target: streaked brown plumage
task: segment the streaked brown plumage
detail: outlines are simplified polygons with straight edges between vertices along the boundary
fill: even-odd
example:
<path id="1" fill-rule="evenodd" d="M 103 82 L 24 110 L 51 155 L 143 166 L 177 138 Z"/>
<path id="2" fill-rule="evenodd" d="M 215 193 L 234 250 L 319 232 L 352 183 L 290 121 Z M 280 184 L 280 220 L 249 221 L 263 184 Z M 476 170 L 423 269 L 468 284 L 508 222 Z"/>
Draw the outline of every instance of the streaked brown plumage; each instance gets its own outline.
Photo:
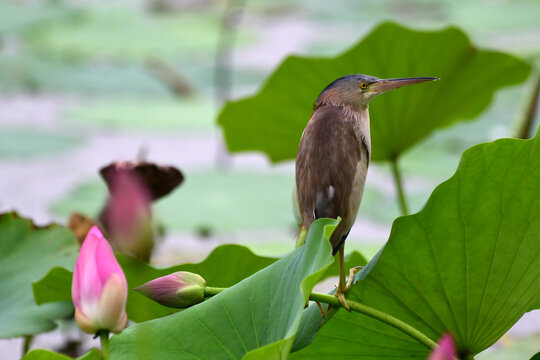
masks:
<path id="1" fill-rule="evenodd" d="M 356 218 L 362 197 L 371 153 L 370 130 L 368 105 L 371 99 L 384 92 L 406 85 L 434 80 L 437 78 L 414 78 L 382 80 L 371 76 L 359 74 L 345 76 L 328 85 L 321 93 L 315 102 L 314 109 L 302 136 L 296 160 L 296 193 L 300 213 L 304 227 L 308 230 L 312 222 L 319 218 L 334 218 L 341 217 L 341 221 L 330 239 L 334 256 L 339 250 L 340 256 L 340 281 L 336 293 L 342 305 L 348 309 L 344 295 L 347 289 L 344 272 L 344 242 Z"/>
<path id="2" fill-rule="evenodd" d="M 304 228 L 308 229 L 313 221 L 318 218 L 333 218 L 342 217 L 342 221 L 334 232 L 330 240 L 335 255 L 343 237 L 348 233 L 355 219 L 363 192 L 366 173 L 369 162 L 370 146 L 368 141 L 358 141 L 357 133 L 354 122 L 365 122 L 369 127 L 368 119 L 362 119 L 358 116 L 349 116 L 339 107 L 332 105 L 324 105 L 321 109 L 315 111 L 306 128 L 301 141 L 296 163 L 296 174 L 297 194 Z"/>

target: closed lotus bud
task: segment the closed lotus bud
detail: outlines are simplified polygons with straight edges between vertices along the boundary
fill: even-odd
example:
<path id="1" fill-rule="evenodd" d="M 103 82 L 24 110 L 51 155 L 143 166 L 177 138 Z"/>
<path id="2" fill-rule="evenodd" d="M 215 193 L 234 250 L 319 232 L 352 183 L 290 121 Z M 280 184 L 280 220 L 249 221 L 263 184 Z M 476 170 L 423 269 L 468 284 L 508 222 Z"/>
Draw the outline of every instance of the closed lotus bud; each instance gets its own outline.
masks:
<path id="1" fill-rule="evenodd" d="M 127 284 L 125 276 L 115 257 L 111 247 L 98 228 L 94 226 L 90 230 L 83 243 L 74 269 L 72 285 L 72 297 L 75 310 L 75 319 L 80 328 L 87 333 L 94 334 L 101 330 L 106 330 L 118 333 L 125 327 L 127 320 L 125 309 L 127 298 Z"/>
<path id="2" fill-rule="evenodd" d="M 431 353 L 428 360 L 453 360 L 457 359 L 456 349 L 452 335 L 448 334 L 443 335 L 437 344 L 437 345 Z"/>
<path id="3" fill-rule="evenodd" d="M 204 300 L 204 290 L 206 287 L 206 281 L 200 275 L 188 272 L 180 271 L 152 280 L 134 289 L 155 301 L 165 306 L 177 308 L 186 308 L 201 302 Z"/>

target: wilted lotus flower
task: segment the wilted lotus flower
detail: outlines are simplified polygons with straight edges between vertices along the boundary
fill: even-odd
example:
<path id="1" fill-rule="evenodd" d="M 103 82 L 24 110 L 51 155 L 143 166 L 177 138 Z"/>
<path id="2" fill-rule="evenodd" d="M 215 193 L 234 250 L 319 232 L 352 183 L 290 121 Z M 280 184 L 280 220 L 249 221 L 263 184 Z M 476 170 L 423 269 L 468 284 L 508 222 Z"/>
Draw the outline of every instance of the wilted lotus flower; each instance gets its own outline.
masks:
<path id="1" fill-rule="evenodd" d="M 201 302 L 204 300 L 204 290 L 206 287 L 206 281 L 200 275 L 188 272 L 180 271 L 152 280 L 134 289 L 155 301 L 165 306 L 177 308 L 186 308 Z"/>
<path id="2" fill-rule="evenodd" d="M 428 360 L 453 360 L 457 359 L 457 354 L 456 349 L 453 338 L 452 338 L 451 334 L 447 333 L 448 334 L 443 335 L 439 341 L 436 348 L 433 349 L 429 356 Z"/>
<path id="3" fill-rule="evenodd" d="M 151 196 L 148 190 L 140 180 L 135 173 L 124 170 L 118 170 L 111 175 L 110 196 L 105 208 L 100 216 L 100 219 L 110 237 L 111 242 L 116 250 L 130 255 L 141 260 L 148 261 L 154 246 L 154 239 L 151 218 Z"/>
<path id="4" fill-rule="evenodd" d="M 113 253 L 110 245 L 95 225 L 89 232 L 81 247 L 74 271 L 72 285 L 72 297 L 75 310 L 75 318 L 80 328 L 87 333 L 95 334 L 100 330 L 108 330 L 119 334 L 125 326 L 127 319 L 125 309 L 127 298 L 127 284 L 125 276 Z"/>
<path id="5" fill-rule="evenodd" d="M 100 174 L 106 183 L 111 193 L 113 189 L 116 174 L 121 171 L 133 174 L 140 179 L 144 186 L 149 190 L 152 200 L 156 200 L 165 196 L 171 192 L 183 182 L 184 178 L 180 170 L 172 166 L 159 166 L 153 163 L 144 161 L 121 161 L 114 162 L 100 169 Z"/>

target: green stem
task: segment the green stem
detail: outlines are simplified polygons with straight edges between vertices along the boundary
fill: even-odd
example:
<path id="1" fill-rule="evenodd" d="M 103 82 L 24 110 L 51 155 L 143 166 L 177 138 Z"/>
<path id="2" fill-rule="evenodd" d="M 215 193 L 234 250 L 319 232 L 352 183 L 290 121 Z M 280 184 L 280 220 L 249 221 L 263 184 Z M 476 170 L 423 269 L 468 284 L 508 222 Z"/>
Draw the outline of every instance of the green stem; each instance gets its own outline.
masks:
<path id="1" fill-rule="evenodd" d="M 358 312 L 385 323 L 399 330 L 413 338 L 430 350 L 437 345 L 433 340 L 418 330 L 404 322 L 386 313 L 362 304 L 353 301 L 347 300 L 347 303 L 352 311 Z M 321 293 L 311 293 L 309 297 L 310 300 L 329 304 L 335 307 L 341 307 L 341 305 L 336 297 L 332 295 Z M 205 287 L 205 296 L 209 297 L 214 296 L 228 288 Z"/>
<path id="2" fill-rule="evenodd" d="M 223 291 L 227 289 L 228 288 L 211 287 L 207 287 L 204 289 L 204 293 L 205 297 L 210 297 L 218 294 Z"/>
<path id="3" fill-rule="evenodd" d="M 352 311 L 358 312 L 385 323 L 403 332 L 419 342 L 430 350 L 437 345 L 435 342 L 424 334 L 406 323 L 386 313 L 362 304 L 353 301 L 347 300 L 347 303 Z M 309 299 L 313 301 L 323 302 L 337 307 L 341 306 L 337 297 L 328 294 L 318 293 L 311 293 Z"/>
<path id="4" fill-rule="evenodd" d="M 515 136 L 517 138 L 524 139 L 528 139 L 534 136 L 534 126 L 536 117 L 538 101 L 540 100 L 540 74 L 538 71 L 535 75 L 535 82 L 532 88 L 525 111 L 521 118 L 519 120 L 517 130 Z"/>
<path id="5" fill-rule="evenodd" d="M 32 335 L 26 335 L 25 337 L 24 335 L 23 350 L 23 355 L 25 355 L 30 350 L 31 344 L 34 338 L 34 336 Z"/>
<path id="6" fill-rule="evenodd" d="M 402 215 L 408 215 L 409 213 L 405 195 L 402 183 L 402 179 L 400 170 L 398 165 L 398 161 L 397 158 L 395 158 L 391 160 L 391 162 L 392 170 L 393 174 L 398 195 L 398 197 L 401 209 Z"/>
<path id="7" fill-rule="evenodd" d="M 101 344 L 103 358 L 104 360 L 108 360 L 110 359 L 109 346 L 109 331 L 107 330 L 101 330 L 99 333 Z"/>

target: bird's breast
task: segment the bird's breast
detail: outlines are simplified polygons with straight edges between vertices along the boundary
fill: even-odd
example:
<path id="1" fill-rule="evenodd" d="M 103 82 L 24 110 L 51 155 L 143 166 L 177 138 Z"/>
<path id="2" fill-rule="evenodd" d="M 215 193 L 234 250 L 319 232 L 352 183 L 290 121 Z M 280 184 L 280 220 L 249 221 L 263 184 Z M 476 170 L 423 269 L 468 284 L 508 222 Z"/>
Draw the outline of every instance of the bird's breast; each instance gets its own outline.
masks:
<path id="1" fill-rule="evenodd" d="M 356 126 L 342 109 L 330 107 L 314 112 L 304 132 L 300 144 L 296 164 L 296 179 L 298 203 L 304 225 L 308 228 L 313 220 L 319 217 L 342 218 L 343 226 L 350 229 L 355 220 L 363 193 L 369 158 L 369 139 L 364 139 L 361 126 Z"/>

